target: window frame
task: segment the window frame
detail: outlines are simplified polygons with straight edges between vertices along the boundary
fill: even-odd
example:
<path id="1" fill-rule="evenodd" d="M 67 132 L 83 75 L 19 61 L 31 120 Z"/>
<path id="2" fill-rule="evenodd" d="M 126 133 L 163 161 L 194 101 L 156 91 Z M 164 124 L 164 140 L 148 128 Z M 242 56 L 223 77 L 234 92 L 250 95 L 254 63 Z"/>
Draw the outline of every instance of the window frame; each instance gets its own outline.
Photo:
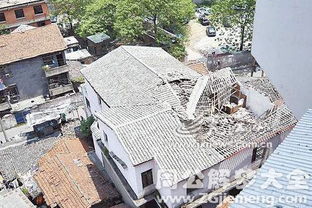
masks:
<path id="1" fill-rule="evenodd" d="M 260 147 L 255 147 L 253 150 L 252 154 L 252 158 L 251 162 L 254 162 L 264 159 L 264 158 L 266 151 L 266 147 L 264 146 L 258 146 Z"/>
<path id="2" fill-rule="evenodd" d="M 6 17 L 4 12 L 0 12 L 0 18 L 2 14 L 3 16 L 3 20 L 0 19 L 0 22 L 6 22 Z"/>
<path id="3" fill-rule="evenodd" d="M 25 14 L 23 9 L 18 9 L 14 10 L 14 11 L 16 19 L 21 19 L 25 18 Z M 23 12 L 21 14 L 24 16 L 18 17 L 17 14 L 18 10 L 19 11 Z"/>
<path id="4" fill-rule="evenodd" d="M 35 5 L 34 7 L 33 5 L 34 14 L 36 15 L 40 15 L 44 13 L 43 10 L 43 9 L 42 5 Z M 39 10 L 42 12 L 36 13 L 36 8 L 41 8 Z"/>
<path id="5" fill-rule="evenodd" d="M 88 98 L 85 97 L 87 107 L 90 109 L 91 108 L 90 101 L 89 102 Z"/>
<path id="6" fill-rule="evenodd" d="M 141 175 L 142 185 L 143 189 L 149 186 L 154 184 L 153 176 L 153 172 L 152 169 L 149 169 L 149 170 L 142 172 Z"/>
<path id="7" fill-rule="evenodd" d="M 108 142 L 108 137 L 106 133 L 104 132 L 106 131 L 103 131 L 103 135 L 105 142 Z"/>

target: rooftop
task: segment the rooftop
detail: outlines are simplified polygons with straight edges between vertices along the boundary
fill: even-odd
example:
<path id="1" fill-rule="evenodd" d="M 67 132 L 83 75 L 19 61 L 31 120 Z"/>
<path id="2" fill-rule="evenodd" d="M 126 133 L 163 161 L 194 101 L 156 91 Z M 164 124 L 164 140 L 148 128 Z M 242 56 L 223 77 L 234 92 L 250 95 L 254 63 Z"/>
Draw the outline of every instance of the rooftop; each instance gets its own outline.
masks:
<path id="1" fill-rule="evenodd" d="M 172 81 L 184 79 L 195 79 L 201 75 L 191 70 L 187 67 L 160 48 L 127 46 L 120 46 L 120 47 L 109 53 L 95 62 L 82 69 L 82 73 L 88 82 L 91 83 L 95 90 L 109 106 L 118 106 L 154 104 L 156 102 L 162 102 L 166 101 L 178 108 L 180 107 L 180 102 L 177 96 L 174 95 L 170 86 L 169 82 Z"/>
<path id="2" fill-rule="evenodd" d="M 66 49 L 66 44 L 64 41 L 58 26 L 54 24 L 51 24 L 46 26 L 27 30 L 23 32 L 17 32 L 5 35 L 0 35 L 0 65 L 7 64 L 23 60 L 36 57 L 42 55 L 64 50 Z"/>
<path id="3" fill-rule="evenodd" d="M 73 207 L 78 208 L 88 208 L 103 201 L 108 204 L 120 198 L 120 196 L 116 189 L 112 186 L 109 179 L 102 175 L 95 165 L 90 159 L 87 145 L 78 139 L 62 139 L 45 155 L 39 160 L 39 168 L 34 177 L 40 187 L 43 191 L 45 199 L 48 205 L 51 206 L 59 205 L 60 207 L 69 208 Z M 52 188 L 57 186 L 57 189 Z"/>
<path id="4" fill-rule="evenodd" d="M 92 35 L 87 37 L 87 39 L 93 42 L 94 43 L 100 43 L 106 40 L 109 40 L 110 38 L 111 37 L 104 33 L 97 33 L 99 34 Z"/>
<path id="5" fill-rule="evenodd" d="M 238 80 L 229 67 L 205 75 L 201 75 L 185 66 L 161 49 L 157 48 L 126 46 L 122 46 L 92 64 L 82 71 L 88 82 L 93 86 L 95 90 L 111 107 L 95 114 L 97 117 L 108 125 L 114 130 L 128 154 L 134 166 L 150 160 L 155 159 L 160 168 L 177 170 L 178 181 L 186 178 L 185 171 L 191 171 L 195 174 L 200 170 L 204 170 L 218 163 L 240 151 L 248 145 L 265 141 L 280 133 L 292 128 L 297 121 L 284 104 L 274 105 L 276 97 L 268 98 L 265 93 L 273 93 L 275 89 L 260 88 L 254 89 L 255 85 L 246 85 Z"/>
<path id="6" fill-rule="evenodd" d="M 40 2 L 44 2 L 46 0 L 0 0 L 0 9 L 4 8 L 13 7 L 25 4 L 34 3 Z"/>
<path id="7" fill-rule="evenodd" d="M 28 198 L 24 195 L 20 189 L 14 189 L 16 190 L 11 190 L 7 192 L 6 191 L 3 193 L 0 192 L 0 202 L 1 208 L 4 204 L 5 206 L 5 208 L 34 208 L 37 206 L 34 206 Z"/>
<path id="8" fill-rule="evenodd" d="M 237 197 L 245 197 L 245 198 L 258 196 L 269 197 L 276 199 L 283 197 L 296 197 L 294 196 L 306 197 L 306 201 L 302 203 L 291 201 L 286 202 L 275 200 L 270 207 L 283 208 L 289 208 L 294 207 L 307 208 L 312 206 L 312 197 L 310 189 L 312 185 L 311 177 L 312 173 L 311 169 L 312 165 L 311 157 L 312 155 L 312 109 L 307 111 L 305 115 L 301 119 L 296 126 L 282 143 L 277 148 L 271 155 L 258 172 L 254 178 L 250 183 Z M 230 208 L 244 208 L 242 207 L 255 208 L 268 207 L 268 204 L 263 202 L 249 201 L 249 203 L 234 203 Z M 268 188 L 262 186 L 269 180 L 269 174 L 273 177 L 277 185 L 269 184 Z M 274 168 L 275 175 L 271 172 Z M 297 177 L 299 181 L 295 181 Z M 291 184 L 293 184 L 293 188 L 291 188 Z M 294 185 L 298 185 L 296 189 Z"/>

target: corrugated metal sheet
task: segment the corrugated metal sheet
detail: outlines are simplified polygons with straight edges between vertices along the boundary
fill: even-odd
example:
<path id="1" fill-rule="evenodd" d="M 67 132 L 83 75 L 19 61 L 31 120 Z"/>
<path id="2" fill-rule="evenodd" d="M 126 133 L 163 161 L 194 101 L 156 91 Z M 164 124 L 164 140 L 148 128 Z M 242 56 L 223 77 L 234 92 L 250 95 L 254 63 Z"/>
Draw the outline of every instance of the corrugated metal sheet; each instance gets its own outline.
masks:
<path id="1" fill-rule="evenodd" d="M 236 202 L 230 208 L 239 208 L 246 207 L 251 208 L 266 207 L 285 208 L 292 207 L 305 208 L 312 207 L 312 190 L 311 192 L 312 184 L 312 108 L 304 116 L 284 141 L 275 151 L 259 171 L 248 187 L 245 188 L 236 198 Z M 307 183 L 303 185 L 308 186 L 304 189 L 291 189 L 287 187 L 294 182 L 294 175 L 292 175 L 295 170 L 303 171 L 307 175 L 301 180 Z M 275 175 L 269 171 L 273 169 L 279 174 L 283 174 L 280 176 L 274 177 L 275 181 L 283 187 L 281 188 L 271 185 L 266 188 L 263 188 L 264 184 L 268 183 L 268 177 Z M 242 203 L 241 199 L 251 199 L 251 197 L 265 198 L 264 200 L 258 199 Z M 300 182 L 295 184 L 300 185 Z"/>

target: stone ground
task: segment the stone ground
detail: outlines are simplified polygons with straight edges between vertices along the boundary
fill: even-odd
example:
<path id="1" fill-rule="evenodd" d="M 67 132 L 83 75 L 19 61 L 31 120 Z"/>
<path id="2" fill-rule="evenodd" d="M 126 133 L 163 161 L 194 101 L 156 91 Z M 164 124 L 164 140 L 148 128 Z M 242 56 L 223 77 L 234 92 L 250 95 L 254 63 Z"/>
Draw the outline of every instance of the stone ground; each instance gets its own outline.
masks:
<path id="1" fill-rule="evenodd" d="M 66 138 L 81 137 L 79 129 L 80 123 L 79 119 L 66 124 L 62 127 L 63 137 L 60 132 L 56 132 L 53 134 L 44 138 L 36 138 L 29 140 L 24 140 L 17 143 L 9 144 L 4 145 L 0 146 L 0 172 L 6 180 L 10 180 L 15 179 L 17 175 L 21 176 L 25 175 L 29 171 L 36 168 L 37 163 L 40 158 L 41 157 L 52 148 L 57 141 L 62 138 Z"/>

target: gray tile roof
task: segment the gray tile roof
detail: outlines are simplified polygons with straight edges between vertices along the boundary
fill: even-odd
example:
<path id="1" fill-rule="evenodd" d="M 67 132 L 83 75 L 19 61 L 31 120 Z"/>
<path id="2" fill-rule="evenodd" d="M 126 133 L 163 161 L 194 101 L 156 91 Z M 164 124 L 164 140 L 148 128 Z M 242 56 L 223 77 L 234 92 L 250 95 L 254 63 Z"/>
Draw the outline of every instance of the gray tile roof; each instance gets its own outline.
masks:
<path id="1" fill-rule="evenodd" d="M 118 137 L 128 153 L 131 160 L 134 166 L 152 159 L 156 160 L 161 169 L 177 170 L 178 181 L 187 178 L 185 172 L 190 171 L 194 174 L 201 170 L 204 170 L 225 159 L 222 155 L 212 148 L 201 148 L 197 146 L 197 142 L 193 135 L 181 135 L 177 133 L 177 129 L 181 127 L 182 125 L 176 113 L 171 109 L 165 109 L 159 110 L 145 117 L 146 107 L 143 107 L 142 112 L 137 107 L 137 115 L 141 114 L 141 118 L 135 117 L 135 120 L 131 122 L 127 122 L 114 128 Z M 106 121 L 102 113 L 99 118 Z M 157 108 L 156 106 L 151 106 L 151 110 Z"/>
<path id="2" fill-rule="evenodd" d="M 201 75 L 191 70 L 180 62 L 175 59 L 167 53 L 162 48 L 127 46 L 121 46 L 83 69 L 82 72 L 86 79 L 93 87 L 98 94 L 107 102 L 109 106 L 116 106 L 139 105 L 153 104 L 161 100 L 170 98 L 172 102 L 180 103 L 177 96 L 169 96 L 169 94 L 173 94 L 173 90 L 166 82 L 183 78 L 189 79 L 193 78 L 195 79 Z"/>
<path id="3" fill-rule="evenodd" d="M 34 206 L 28 198 L 24 195 L 20 189 L 16 189 L 14 190 L 10 190 L 9 192 L 5 193 L 0 193 L 0 207 L 9 208 L 34 208 L 37 206 Z"/>
<path id="4" fill-rule="evenodd" d="M 312 182 L 311 178 L 312 174 L 312 163 L 312 109 L 307 111 L 307 112 L 283 142 L 276 149 L 264 164 L 250 183 L 252 184 L 245 188 L 237 197 L 246 198 L 246 202 L 238 201 L 231 206 L 231 208 L 259 208 L 272 207 L 291 208 L 293 207 L 308 208 L 312 207 L 312 194 L 311 192 Z M 274 169 L 277 174 L 282 174 L 278 176 L 271 175 L 276 182 L 283 187 L 280 188 L 270 184 L 267 188 L 263 188 L 263 185 L 270 179 L 264 176 L 269 174 L 270 169 Z M 293 199 L 298 196 L 305 197 L 306 200 L 301 203 L 289 200 L 288 202 L 284 200 L 279 201 L 280 197 L 289 197 L 289 199 Z M 267 197 L 272 203 L 270 207 L 267 202 L 259 200 L 260 201 L 253 200 L 247 201 L 251 197 L 258 197 L 256 196 Z M 291 188 L 286 186 L 291 185 L 291 181 L 298 185 L 307 185 L 307 188 Z M 290 174 L 294 174 L 291 180 L 287 178 Z M 295 174 L 298 170 L 304 172 L 298 175 Z M 299 176 L 304 177 L 304 173 L 308 175 L 300 180 Z M 297 176 L 299 183 L 295 182 Z"/>

